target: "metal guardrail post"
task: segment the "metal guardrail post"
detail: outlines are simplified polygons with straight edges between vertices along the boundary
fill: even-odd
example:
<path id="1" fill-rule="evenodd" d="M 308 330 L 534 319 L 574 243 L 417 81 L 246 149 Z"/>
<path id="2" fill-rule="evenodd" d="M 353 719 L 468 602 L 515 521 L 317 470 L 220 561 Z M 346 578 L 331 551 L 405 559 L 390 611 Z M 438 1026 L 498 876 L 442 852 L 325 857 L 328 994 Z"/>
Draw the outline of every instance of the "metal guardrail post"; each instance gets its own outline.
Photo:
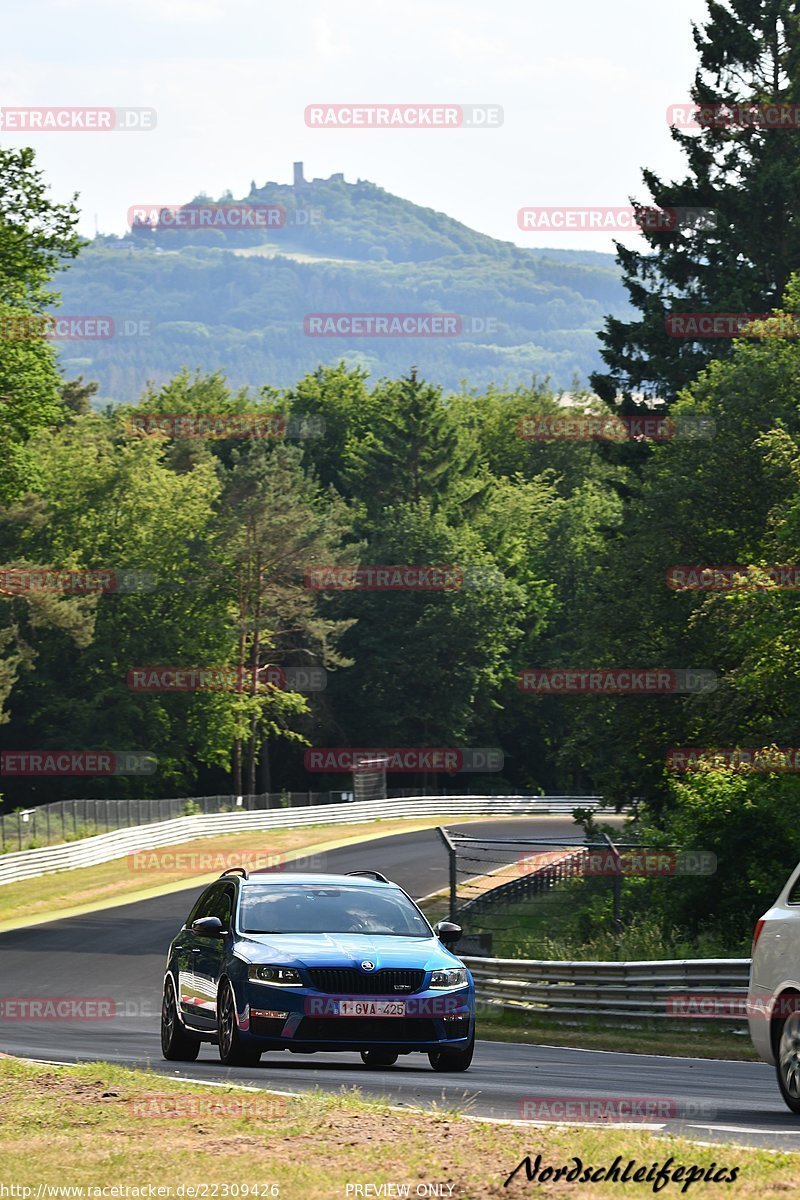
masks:
<path id="1" fill-rule="evenodd" d="M 621 928 L 621 862 L 618 849 L 607 834 L 602 834 L 611 851 L 614 859 L 613 891 L 613 917 L 614 939 L 614 951 L 615 959 L 619 959 Z"/>
<path id="2" fill-rule="evenodd" d="M 449 857 L 449 921 L 454 922 L 457 908 L 457 862 L 456 849 L 446 830 L 442 827 L 437 827 L 437 832 L 445 846 Z"/>

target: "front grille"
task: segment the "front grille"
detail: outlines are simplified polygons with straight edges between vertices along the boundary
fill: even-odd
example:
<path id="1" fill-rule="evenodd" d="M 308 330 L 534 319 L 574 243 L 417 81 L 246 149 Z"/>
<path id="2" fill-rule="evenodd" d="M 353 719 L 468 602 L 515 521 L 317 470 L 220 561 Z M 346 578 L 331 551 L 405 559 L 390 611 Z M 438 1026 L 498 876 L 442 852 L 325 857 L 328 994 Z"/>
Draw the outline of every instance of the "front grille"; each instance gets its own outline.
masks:
<path id="1" fill-rule="evenodd" d="M 383 969 L 369 974 L 355 968 L 309 968 L 308 973 L 315 989 L 323 993 L 344 995 L 397 996 L 408 995 L 421 990 L 425 977 L 425 972 L 420 969 Z"/>
<path id="2" fill-rule="evenodd" d="M 439 1040 L 433 1020 L 419 1018 L 304 1018 L 294 1035 L 296 1040 L 364 1043 L 377 1042 L 405 1043 L 410 1042 L 434 1042 Z"/>

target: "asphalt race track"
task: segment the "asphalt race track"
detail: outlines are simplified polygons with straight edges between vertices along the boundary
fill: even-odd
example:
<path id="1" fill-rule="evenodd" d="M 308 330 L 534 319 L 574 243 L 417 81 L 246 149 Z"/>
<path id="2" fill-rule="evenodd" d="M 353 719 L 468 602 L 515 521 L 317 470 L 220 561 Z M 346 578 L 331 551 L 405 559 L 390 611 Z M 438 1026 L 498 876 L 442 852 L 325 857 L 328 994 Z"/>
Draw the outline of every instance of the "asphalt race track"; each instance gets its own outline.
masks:
<path id="1" fill-rule="evenodd" d="M 228 1080 L 290 1092 L 320 1087 L 330 1090 L 358 1086 L 366 1093 L 411 1106 L 435 1102 L 457 1105 L 476 1115 L 517 1119 L 526 1116 L 525 1099 L 660 1098 L 664 1116 L 645 1127 L 683 1133 L 700 1141 L 731 1142 L 800 1151 L 800 1117 L 790 1113 L 780 1099 L 773 1069 L 764 1064 L 637 1055 L 481 1041 L 469 1074 L 446 1076 L 431 1071 L 424 1055 L 401 1057 L 394 1068 L 367 1071 L 356 1054 L 297 1056 L 286 1053 L 265 1054 L 258 1068 L 222 1068 L 214 1046 L 204 1045 L 195 1064 L 167 1064 L 160 1057 L 159 1014 L 165 952 L 200 890 L 195 888 L 158 898 L 0 935 L 0 997 L 113 997 L 119 1013 L 114 1019 L 91 1022 L 40 1022 L 4 1021 L 0 1026 L 0 1049 L 11 1054 L 62 1062 L 105 1060 L 132 1065 L 147 1065 L 171 1075 L 220 1082 Z M 430 829 L 328 852 L 318 869 L 340 871 L 368 868 L 380 870 L 418 897 L 447 885 L 447 859 L 436 832 Z M 567 818 L 535 818 L 465 824 L 464 832 L 489 837 L 575 837 L 575 827 Z M 531 1150 L 535 1152 L 537 1138 L 531 1129 Z"/>

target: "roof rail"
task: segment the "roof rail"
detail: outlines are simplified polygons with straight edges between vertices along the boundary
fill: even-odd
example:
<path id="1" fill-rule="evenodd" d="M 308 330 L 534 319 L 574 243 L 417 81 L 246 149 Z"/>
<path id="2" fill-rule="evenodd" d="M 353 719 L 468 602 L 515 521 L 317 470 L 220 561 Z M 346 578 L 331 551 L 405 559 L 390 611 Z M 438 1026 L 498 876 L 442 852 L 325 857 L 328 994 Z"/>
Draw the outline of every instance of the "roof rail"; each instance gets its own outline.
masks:
<path id="1" fill-rule="evenodd" d="M 358 870 L 344 873 L 349 876 L 365 876 L 373 878 L 379 882 L 388 883 L 392 882 L 379 872 L 371 870 Z"/>
<path id="2" fill-rule="evenodd" d="M 249 873 L 248 869 L 242 866 L 234 866 L 223 871 L 219 878 L 222 879 L 229 875 L 238 873 L 245 879 L 249 879 Z"/>

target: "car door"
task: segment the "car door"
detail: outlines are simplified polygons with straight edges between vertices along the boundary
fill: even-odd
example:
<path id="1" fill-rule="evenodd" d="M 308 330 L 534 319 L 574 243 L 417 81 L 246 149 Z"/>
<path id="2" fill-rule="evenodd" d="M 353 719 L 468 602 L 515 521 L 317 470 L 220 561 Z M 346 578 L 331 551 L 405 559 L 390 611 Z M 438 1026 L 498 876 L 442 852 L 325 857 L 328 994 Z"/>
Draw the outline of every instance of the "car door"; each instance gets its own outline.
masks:
<path id="1" fill-rule="evenodd" d="M 213 999 L 209 995 L 208 971 L 209 967 L 209 938 L 194 933 L 192 926 L 194 922 L 205 917 L 217 915 L 215 908 L 219 904 L 221 887 L 220 883 L 215 883 L 202 894 L 190 913 L 180 937 L 180 943 L 177 948 L 178 985 L 181 1011 L 188 1024 L 206 1030 L 215 1028 L 216 1009 L 215 1004 L 215 992 Z"/>
<path id="2" fill-rule="evenodd" d="M 196 993 L 195 1000 L 199 1002 L 200 1014 L 204 1023 L 208 1021 L 210 1028 L 216 1028 L 218 984 L 222 973 L 227 949 L 230 943 L 230 933 L 235 892 L 233 883 L 216 884 L 210 894 L 207 904 L 208 910 L 203 916 L 217 917 L 226 933 L 226 937 L 212 937 L 193 933 L 194 982 Z"/>

